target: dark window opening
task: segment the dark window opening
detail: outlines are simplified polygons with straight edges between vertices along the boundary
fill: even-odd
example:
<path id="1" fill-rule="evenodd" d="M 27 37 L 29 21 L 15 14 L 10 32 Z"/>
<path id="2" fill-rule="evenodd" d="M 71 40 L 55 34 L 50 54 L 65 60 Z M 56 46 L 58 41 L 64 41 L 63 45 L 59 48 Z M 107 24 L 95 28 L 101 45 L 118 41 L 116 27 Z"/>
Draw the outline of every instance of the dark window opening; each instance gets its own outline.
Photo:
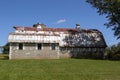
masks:
<path id="1" fill-rule="evenodd" d="M 19 50 L 23 50 L 23 43 L 19 43 Z"/>
<path id="2" fill-rule="evenodd" d="M 56 47 L 55 44 L 51 44 L 51 50 L 55 50 Z"/>
<path id="3" fill-rule="evenodd" d="M 42 45 L 40 44 L 37 45 L 39 51 L 40 50 L 42 49 Z"/>

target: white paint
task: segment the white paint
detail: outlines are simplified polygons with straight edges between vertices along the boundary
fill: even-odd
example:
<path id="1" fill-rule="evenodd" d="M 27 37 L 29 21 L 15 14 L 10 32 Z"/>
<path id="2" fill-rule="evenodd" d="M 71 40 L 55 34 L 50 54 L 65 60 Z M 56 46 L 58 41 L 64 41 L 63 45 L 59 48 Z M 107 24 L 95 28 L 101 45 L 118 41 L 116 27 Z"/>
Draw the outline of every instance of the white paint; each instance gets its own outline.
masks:
<path id="1" fill-rule="evenodd" d="M 19 50 L 19 43 L 17 43 L 17 45 L 16 49 Z"/>
<path id="2" fill-rule="evenodd" d="M 42 31 L 38 31 L 37 33 L 40 34 L 44 34 L 46 32 Z"/>
<path id="3" fill-rule="evenodd" d="M 9 57 L 10 61 L 12 58 L 11 59 L 12 53 L 12 49 L 10 48 L 12 48 L 11 44 L 13 43 L 10 43 L 9 50 Z"/>
<path id="4" fill-rule="evenodd" d="M 38 25 L 37 28 L 41 29 L 43 27 L 40 25 Z"/>
<path id="5" fill-rule="evenodd" d="M 23 50 L 25 50 L 25 44 L 23 42 Z"/>

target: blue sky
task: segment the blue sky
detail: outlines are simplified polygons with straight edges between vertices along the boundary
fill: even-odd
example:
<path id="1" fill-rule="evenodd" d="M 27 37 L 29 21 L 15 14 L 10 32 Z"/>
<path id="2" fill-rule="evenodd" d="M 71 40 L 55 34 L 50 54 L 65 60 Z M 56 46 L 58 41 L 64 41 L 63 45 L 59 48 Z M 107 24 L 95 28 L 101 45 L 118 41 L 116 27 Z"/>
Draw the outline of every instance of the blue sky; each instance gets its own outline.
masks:
<path id="1" fill-rule="evenodd" d="M 117 44 L 120 40 L 116 40 L 116 36 L 115 38 L 113 34 L 113 31 L 110 30 L 112 29 L 107 29 L 105 25 L 104 27 L 104 23 L 108 21 L 107 20 L 105 17 L 106 16 L 99 16 L 99 15 L 95 9 L 90 6 L 92 5 L 90 5 L 83 0 L 0 0 L 0 46 L 2 46 L 7 43 L 9 33 L 12 32 L 14 32 L 13 26 L 30 26 L 30 27 L 34 24 L 40 22 L 38 23 L 43 23 L 49 27 L 53 27 L 53 28 L 57 27 L 66 28 L 74 28 L 76 23 L 80 24 L 81 26 L 81 28 L 90 29 L 96 29 L 100 30 L 103 34 L 107 45 L 110 45 Z"/>

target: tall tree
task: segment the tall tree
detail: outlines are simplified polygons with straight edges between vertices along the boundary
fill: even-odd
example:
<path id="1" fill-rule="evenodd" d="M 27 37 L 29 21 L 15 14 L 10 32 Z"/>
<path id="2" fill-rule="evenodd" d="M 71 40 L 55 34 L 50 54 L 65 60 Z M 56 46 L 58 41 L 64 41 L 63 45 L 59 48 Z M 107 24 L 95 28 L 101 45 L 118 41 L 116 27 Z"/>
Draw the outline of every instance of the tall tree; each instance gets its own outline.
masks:
<path id="1" fill-rule="evenodd" d="M 108 22 L 104 24 L 105 26 L 106 24 L 107 28 L 111 28 L 114 32 L 114 35 L 118 38 L 116 39 L 120 39 L 120 0 L 86 0 L 86 2 L 92 5 L 92 7 L 96 8 L 98 13 L 100 14 L 98 15 L 105 15 L 108 20 Z"/>

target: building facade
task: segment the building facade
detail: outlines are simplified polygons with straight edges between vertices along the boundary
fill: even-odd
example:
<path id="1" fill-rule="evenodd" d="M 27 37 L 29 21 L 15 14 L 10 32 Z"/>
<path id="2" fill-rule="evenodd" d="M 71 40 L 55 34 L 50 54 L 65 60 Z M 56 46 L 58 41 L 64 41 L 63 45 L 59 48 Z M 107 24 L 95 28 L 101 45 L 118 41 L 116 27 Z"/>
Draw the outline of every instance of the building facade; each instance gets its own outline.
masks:
<path id="1" fill-rule="evenodd" d="M 8 41 L 10 45 L 9 58 L 12 59 L 54 59 L 65 58 L 69 58 L 73 57 L 74 58 L 89 57 L 93 57 L 102 58 L 104 54 L 104 51 L 106 47 L 106 43 L 103 36 L 101 32 L 95 29 L 81 29 L 79 24 L 76 24 L 76 28 L 47 28 L 46 25 L 37 23 L 39 24 L 34 24 L 33 27 L 26 27 L 16 26 L 14 27 L 15 31 L 15 32 L 10 33 L 9 36 Z"/>

